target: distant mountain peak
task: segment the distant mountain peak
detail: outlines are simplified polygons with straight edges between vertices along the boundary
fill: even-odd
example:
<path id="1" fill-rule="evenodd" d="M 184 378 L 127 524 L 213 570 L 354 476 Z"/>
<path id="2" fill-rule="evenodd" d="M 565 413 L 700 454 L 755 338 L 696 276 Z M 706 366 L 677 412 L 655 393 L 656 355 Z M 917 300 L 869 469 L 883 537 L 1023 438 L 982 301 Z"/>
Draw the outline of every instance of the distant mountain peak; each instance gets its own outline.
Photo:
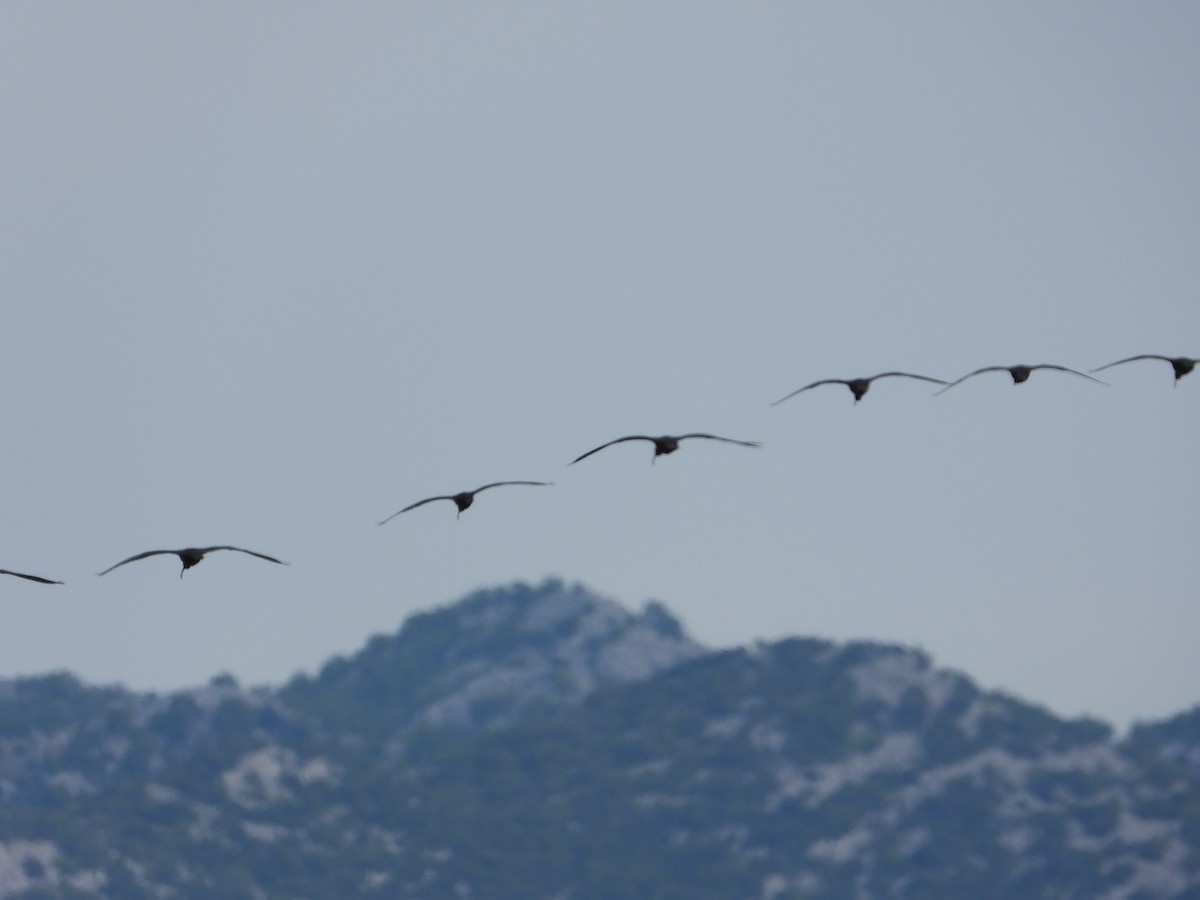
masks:
<path id="1" fill-rule="evenodd" d="M 933 711 L 939 709 L 963 681 L 961 677 L 947 671 L 936 669 L 925 654 L 910 649 L 897 647 L 880 647 L 874 655 L 852 667 L 849 671 L 860 699 L 878 701 L 891 708 L 898 707 L 909 691 L 916 690 L 925 694 Z"/>
<path id="2" fill-rule="evenodd" d="M 602 684 L 640 680 L 705 652 L 662 605 L 653 602 L 636 614 L 580 585 L 549 578 L 538 585 L 517 584 L 477 591 L 456 603 L 410 617 L 396 635 L 376 638 L 351 658 L 331 661 L 313 681 L 294 682 L 288 689 L 289 702 L 301 706 L 332 691 L 343 705 L 348 697 L 373 708 L 389 729 L 434 726 L 494 727 L 509 724 L 532 707 L 578 702 Z"/>
<path id="3" fill-rule="evenodd" d="M 520 710 L 532 703 L 576 703 L 603 683 L 637 681 L 704 652 L 703 648 L 685 636 L 681 624 L 660 605 L 637 614 L 576 584 L 569 586 L 554 578 L 536 587 L 521 585 L 478 592 L 449 610 L 460 617 L 463 645 L 476 648 L 478 638 L 485 635 L 488 652 L 460 660 L 458 668 L 438 673 L 447 693 L 421 710 L 419 721 L 430 726 L 467 725 L 490 727 L 511 722 Z"/>

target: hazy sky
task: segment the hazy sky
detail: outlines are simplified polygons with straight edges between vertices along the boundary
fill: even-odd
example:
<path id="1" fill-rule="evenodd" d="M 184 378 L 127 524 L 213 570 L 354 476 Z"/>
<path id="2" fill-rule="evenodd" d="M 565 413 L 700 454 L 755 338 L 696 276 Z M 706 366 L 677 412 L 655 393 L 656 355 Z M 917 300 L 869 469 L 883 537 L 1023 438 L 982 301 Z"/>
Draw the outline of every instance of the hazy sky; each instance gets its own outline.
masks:
<path id="1" fill-rule="evenodd" d="M 980 376 L 935 399 L 926 383 L 882 380 L 859 405 L 838 385 L 767 405 L 806 382 L 900 368 L 950 380 L 981 365 L 1052 362 L 1086 370 L 1137 352 L 1200 356 L 1200 14 L 1196 3 L 1036 3 L 170 4 L 12 2 L 0 6 L 0 371 L 3 386 L 0 567 L 65 579 L 61 588 L 0 579 L 0 676 L 67 668 L 90 680 L 157 689 L 194 685 L 225 669 L 248 683 L 279 682 L 476 587 L 561 575 L 631 606 L 662 599 L 700 640 L 719 647 L 795 634 L 905 642 L 976 678 L 1067 714 L 1093 713 L 1118 724 L 1166 715 L 1200 702 L 1199 373 L 1174 384 L 1167 364 L 1142 361 L 1102 373 L 1110 387 L 1048 371 L 1015 388 L 1005 373 Z M 623 434 L 699 431 L 764 442 L 761 450 L 697 441 L 650 466 L 650 445 L 624 443 L 568 468 L 581 452 Z M 140 550 L 229 543 L 281 557 L 289 568 L 226 552 L 180 577 L 171 556 L 94 574 Z M 551 480 L 555 487 L 491 490 L 457 521 L 451 503 L 429 504 L 378 527 L 374 523 L 415 500 L 503 479 Z"/>

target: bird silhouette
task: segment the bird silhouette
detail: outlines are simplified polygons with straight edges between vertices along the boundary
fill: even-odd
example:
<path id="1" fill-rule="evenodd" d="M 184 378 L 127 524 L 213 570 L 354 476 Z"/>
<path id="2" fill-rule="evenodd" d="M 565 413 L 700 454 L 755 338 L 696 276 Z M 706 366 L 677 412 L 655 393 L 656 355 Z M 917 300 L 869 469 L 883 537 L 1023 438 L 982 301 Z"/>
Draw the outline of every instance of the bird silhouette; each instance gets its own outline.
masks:
<path id="1" fill-rule="evenodd" d="M 253 551 L 231 546 L 222 545 L 203 548 L 187 548 L 176 550 L 153 550 L 137 554 L 121 561 L 98 574 L 102 576 L 125 564 L 152 556 L 171 554 L 178 556 L 182 564 L 180 575 L 181 579 L 186 570 L 198 564 L 204 557 L 208 553 L 219 550 L 228 550 L 242 552 L 277 564 L 288 565 L 273 557 Z"/>
<path id="2" fill-rule="evenodd" d="M 53 580 L 34 575 L 26 574 L 3 569 L 0 569 L 0 574 L 13 576 L 45 584 L 63 584 L 62 581 Z"/>
<path id="3" fill-rule="evenodd" d="M 503 481 L 488 484 L 470 491 L 466 491 L 451 495 L 438 495 L 418 501 L 394 513 L 376 524 L 383 525 L 400 514 L 437 500 L 445 500 L 452 501 L 457 507 L 456 519 L 464 511 L 471 506 L 477 493 L 492 488 L 505 485 L 516 485 L 549 486 L 554 483 L 535 481 L 521 481 Z"/>
<path id="4" fill-rule="evenodd" d="M 1184 357 L 1170 357 L 1152 354 L 1141 354 L 1107 364 L 1091 371 L 1096 372 L 1115 366 L 1137 360 L 1149 359 L 1162 360 L 1170 363 L 1174 371 L 1175 384 L 1183 377 L 1193 371 L 1197 363 L 1200 363 L 1200 359 L 1196 359 Z"/>
<path id="5" fill-rule="evenodd" d="M 821 385 L 830 384 L 842 384 L 848 386 L 854 397 L 854 403 L 858 403 L 868 391 L 872 382 L 878 379 L 888 377 L 906 377 L 944 385 L 948 383 L 943 380 L 916 374 L 892 371 L 878 374 L 868 378 L 838 379 L 834 378 L 818 380 L 794 391 L 772 403 L 773 407 L 802 392 Z"/>
<path id="6" fill-rule="evenodd" d="M 652 463 L 661 455 L 665 455 L 675 452 L 678 448 L 680 442 L 686 439 L 699 438 L 714 440 L 750 447 L 759 447 L 761 443 L 736 440 L 705 433 L 691 433 L 677 436 L 661 436 L 657 437 L 642 435 L 630 435 L 615 439 L 592 449 L 575 458 L 570 464 L 576 463 L 612 445 L 626 441 L 639 440 L 651 441 L 654 445 L 654 455 L 651 459 Z"/>
<path id="7" fill-rule="evenodd" d="M 993 371 L 1006 371 L 1010 373 L 1014 384 L 1020 384 L 1028 380 L 1032 372 L 1039 369 L 1051 369 L 1071 373 L 1100 384 L 1107 384 L 1082 372 L 1059 365 L 1053 364 L 1044 364 L 1028 365 L 1020 364 L 1011 366 L 990 366 L 981 368 L 969 373 L 950 383 L 935 393 L 935 396 L 943 393 L 951 388 L 976 375 Z"/>

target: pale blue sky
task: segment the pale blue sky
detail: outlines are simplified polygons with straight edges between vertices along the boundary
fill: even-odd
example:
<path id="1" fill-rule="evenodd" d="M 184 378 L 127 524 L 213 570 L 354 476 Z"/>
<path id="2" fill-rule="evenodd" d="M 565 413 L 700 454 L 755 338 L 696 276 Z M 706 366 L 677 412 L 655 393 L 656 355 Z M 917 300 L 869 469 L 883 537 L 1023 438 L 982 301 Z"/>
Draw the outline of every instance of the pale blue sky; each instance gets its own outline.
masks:
<path id="1" fill-rule="evenodd" d="M 1050 362 L 1086 369 L 1139 352 L 1200 356 L 1200 9 L 1193 4 L 687 4 L 5 4 L 0 11 L 0 369 L 5 387 L 0 567 L 66 579 L 62 588 L 0 580 L 0 676 L 67 668 L 89 679 L 158 689 L 195 684 L 224 669 L 251 683 L 278 682 L 479 586 L 560 575 L 632 605 L 662 599 L 701 641 L 720 646 L 796 634 L 906 642 L 977 678 L 1068 714 L 1093 713 L 1121 725 L 1200 702 L 1200 556 L 1197 535 L 1200 374 L 1173 385 L 1166 364 L 1137 363 L 1104 372 L 1109 388 L 1048 371 L 1015 388 L 1004 375 L 981 376 L 934 400 L 927 384 L 883 380 L 856 408 L 847 389 L 826 386 L 769 409 L 768 403 L 811 380 L 905 369 L 951 380 L 979 365 Z M 568 468 L 580 452 L 622 434 L 698 431 L 765 442 L 760 450 L 696 442 L 651 466 L 649 446 L 626 443 Z M 181 580 L 170 557 L 93 574 L 142 549 L 233 543 L 289 560 L 286 569 L 232 553 L 211 557 Z M 489 491 L 457 522 L 448 502 L 373 524 L 411 501 L 503 479 L 551 480 L 554 488 Z"/>

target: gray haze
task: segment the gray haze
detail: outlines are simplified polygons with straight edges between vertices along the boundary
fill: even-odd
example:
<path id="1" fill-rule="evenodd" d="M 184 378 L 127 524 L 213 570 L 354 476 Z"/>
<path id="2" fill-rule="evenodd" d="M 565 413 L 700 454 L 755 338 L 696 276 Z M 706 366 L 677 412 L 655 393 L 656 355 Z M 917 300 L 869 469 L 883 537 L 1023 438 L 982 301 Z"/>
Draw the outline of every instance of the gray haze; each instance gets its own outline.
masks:
<path id="1" fill-rule="evenodd" d="M 906 642 L 977 678 L 1068 714 L 1093 713 L 1121 725 L 1200 702 L 1200 553 L 1197 544 L 1200 373 L 1173 384 L 1167 364 L 1142 361 L 1103 372 L 1111 387 L 1048 371 L 1015 388 L 1004 373 L 980 376 L 933 400 L 931 384 L 881 380 L 857 407 L 844 386 L 820 387 L 770 409 L 768 403 L 813 380 L 903 369 L 951 380 L 981 365 L 1054 362 L 1086 370 L 1137 352 L 1200 356 L 1200 7 L 1115 4 L 356 4 L 5 4 L 0 10 L 0 362 L 5 429 L 0 455 L 0 567 L 66 580 L 61 588 L 0 579 L 0 676 L 69 668 L 87 678 L 155 689 L 194 684 L 223 669 L 248 682 L 279 681 L 477 586 L 560 574 L 632 605 L 661 598 L 710 646 L 800 634 Z M 567 461 L 614 436 L 690 431 L 765 442 L 760 450 L 696 440 L 651 466 L 649 444 L 624 443 L 568 468 Z M 288 560 L 288 569 L 235 553 L 214 554 L 180 580 L 174 557 L 153 557 L 98 578 L 93 574 L 140 550 L 230 543 Z M 374 524 L 412 501 L 504 479 L 553 480 L 555 487 L 489 490 L 459 519 L 444 501 Z"/>

